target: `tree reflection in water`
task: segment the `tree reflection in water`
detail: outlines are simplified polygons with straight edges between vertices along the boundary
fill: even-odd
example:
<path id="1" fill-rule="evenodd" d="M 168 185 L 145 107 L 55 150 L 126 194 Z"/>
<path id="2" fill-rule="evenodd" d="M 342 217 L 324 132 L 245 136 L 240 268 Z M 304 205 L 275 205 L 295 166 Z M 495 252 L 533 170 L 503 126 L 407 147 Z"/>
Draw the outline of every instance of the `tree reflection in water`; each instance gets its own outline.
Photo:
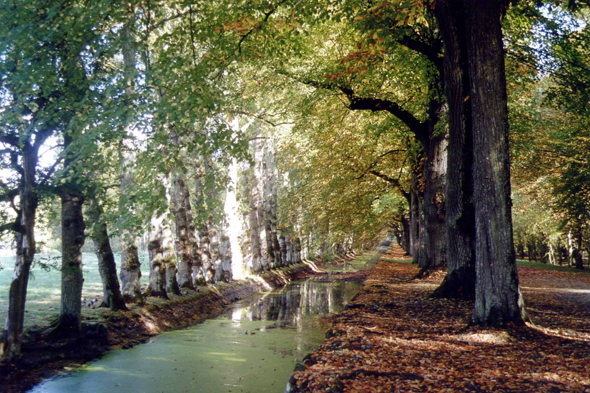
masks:
<path id="1" fill-rule="evenodd" d="M 320 317 L 326 316 L 340 312 L 358 291 L 360 286 L 359 282 L 339 282 L 327 283 L 310 280 L 292 284 L 280 290 L 261 295 L 257 300 L 237 303 L 232 310 L 232 320 L 237 321 L 243 320 L 258 321 L 274 321 L 278 323 L 266 325 L 266 329 L 277 327 L 286 328 L 291 327 L 300 329 L 305 327 L 310 320 L 316 320 Z"/>

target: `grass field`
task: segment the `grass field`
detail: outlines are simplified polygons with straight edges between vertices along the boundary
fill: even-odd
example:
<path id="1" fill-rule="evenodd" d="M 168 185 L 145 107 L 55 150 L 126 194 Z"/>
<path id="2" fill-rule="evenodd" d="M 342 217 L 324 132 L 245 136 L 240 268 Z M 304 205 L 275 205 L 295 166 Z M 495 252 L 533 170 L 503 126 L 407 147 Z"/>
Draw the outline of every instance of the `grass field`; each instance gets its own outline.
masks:
<path id="1" fill-rule="evenodd" d="M 32 269 L 28 287 L 26 307 L 25 329 L 44 326 L 59 314 L 59 308 L 61 287 L 60 280 L 61 274 L 57 267 L 61 264 L 60 254 L 45 255 L 36 258 L 40 263 L 35 263 Z M 102 295 L 102 285 L 98 269 L 98 262 L 94 253 L 83 253 L 83 266 L 84 280 L 82 297 L 89 300 L 98 295 Z M 4 323 L 4 318 L 7 310 L 9 286 L 13 275 L 14 257 L 0 257 L 0 264 L 2 268 L 0 272 L 0 323 Z M 147 284 L 148 280 L 149 267 L 147 261 L 147 254 L 140 254 L 140 259 L 142 263 L 142 283 Z M 48 264 L 56 266 L 48 271 L 42 269 L 41 264 Z M 119 269 L 120 256 L 116 255 L 116 262 Z"/>

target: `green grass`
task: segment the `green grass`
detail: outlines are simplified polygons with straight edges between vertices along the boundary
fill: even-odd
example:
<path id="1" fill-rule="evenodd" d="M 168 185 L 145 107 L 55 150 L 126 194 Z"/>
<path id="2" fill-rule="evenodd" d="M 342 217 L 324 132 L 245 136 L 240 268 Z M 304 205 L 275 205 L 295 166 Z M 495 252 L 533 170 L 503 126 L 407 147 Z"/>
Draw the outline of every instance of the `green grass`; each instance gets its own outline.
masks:
<path id="1" fill-rule="evenodd" d="M 404 260 L 386 258 L 382 258 L 379 260 L 394 263 L 409 263 L 409 264 L 413 263 L 413 259 L 402 259 Z"/>
<path id="2" fill-rule="evenodd" d="M 57 317 L 59 313 L 61 290 L 61 272 L 55 268 L 47 271 L 42 268 L 41 264 L 49 264 L 57 266 L 61 265 L 61 259 L 59 254 L 39 255 L 32 269 L 28 285 L 25 322 L 25 329 L 46 326 L 48 322 Z M 83 253 L 83 262 L 84 283 L 82 297 L 89 300 L 98 295 L 102 295 L 102 285 L 98 268 L 98 262 L 94 253 Z M 7 311 L 9 288 L 13 274 L 14 262 L 14 257 L 0 257 L 0 264 L 3 268 L 0 272 L 0 323 L 3 323 Z M 149 269 L 147 262 L 147 254 L 139 255 L 142 263 L 142 283 L 147 284 Z M 120 261 L 120 255 L 115 255 L 118 268 Z M 88 308 L 86 313 L 92 314 Z"/>
<path id="3" fill-rule="evenodd" d="M 521 260 L 517 260 L 517 266 L 537 268 L 556 271 L 571 272 L 577 273 L 590 272 L 586 265 L 584 270 L 577 269 L 573 267 L 566 266 L 562 266 L 540 263 L 536 262 L 532 262 Z"/>

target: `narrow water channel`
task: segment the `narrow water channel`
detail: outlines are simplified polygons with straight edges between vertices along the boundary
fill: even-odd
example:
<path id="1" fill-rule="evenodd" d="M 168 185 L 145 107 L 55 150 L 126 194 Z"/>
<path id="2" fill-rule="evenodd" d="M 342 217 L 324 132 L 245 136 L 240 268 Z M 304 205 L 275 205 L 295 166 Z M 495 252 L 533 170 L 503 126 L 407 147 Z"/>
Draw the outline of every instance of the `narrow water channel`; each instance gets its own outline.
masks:
<path id="1" fill-rule="evenodd" d="M 135 393 L 186 392 L 247 392 L 258 393 L 283 391 L 296 363 L 321 344 L 328 326 L 323 317 L 339 312 L 358 291 L 360 284 L 353 282 L 320 283 L 310 280 L 293 283 L 284 288 L 250 298 L 232 305 L 219 317 L 183 330 L 168 332 L 156 337 L 148 343 L 126 350 L 110 351 L 102 357 L 65 376 L 51 379 L 33 388 L 30 392 L 58 393 L 131 392 Z"/>

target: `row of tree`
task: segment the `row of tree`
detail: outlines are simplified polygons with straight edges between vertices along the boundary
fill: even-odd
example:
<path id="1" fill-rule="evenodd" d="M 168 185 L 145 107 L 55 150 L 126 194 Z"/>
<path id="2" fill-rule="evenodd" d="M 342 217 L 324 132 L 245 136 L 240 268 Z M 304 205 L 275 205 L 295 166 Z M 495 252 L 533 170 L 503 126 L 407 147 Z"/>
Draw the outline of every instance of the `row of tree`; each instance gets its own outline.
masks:
<path id="1" fill-rule="evenodd" d="M 582 2 L 536 4 L 528 1 L 458 0 L 384 2 L 271 0 L 219 2 L 98 1 L 90 10 L 78 1 L 54 1 L 25 4 L 2 3 L 2 46 L 2 103 L 0 137 L 3 169 L 11 174 L 2 183 L 3 227 L 16 233 L 17 257 L 2 351 L 5 357 L 19 355 L 28 275 L 35 253 L 35 226 L 39 205 L 57 195 L 61 201 L 63 263 L 62 310 L 55 332 L 76 332 L 80 327 L 81 254 L 86 222 L 101 261 L 107 304 L 124 308 L 124 295 L 141 302 L 140 270 L 135 239 L 149 232 L 150 274 L 149 294 L 159 296 L 241 275 L 243 270 L 255 272 L 314 256 L 345 252 L 372 243 L 386 227 L 398 228 L 400 240 L 424 272 L 447 265 L 447 276 L 435 296 L 475 298 L 474 322 L 484 324 L 522 323 L 525 315 L 518 287 L 512 221 L 512 193 L 517 204 L 517 248 L 528 242 L 529 255 L 538 253 L 540 232 L 526 233 L 532 226 L 521 224 L 530 200 L 546 200 L 571 239 L 570 254 L 578 262 L 589 223 L 588 160 L 580 146 L 587 144 L 588 88 L 587 5 Z M 112 234 L 121 238 L 121 295 L 108 239 Z"/>

